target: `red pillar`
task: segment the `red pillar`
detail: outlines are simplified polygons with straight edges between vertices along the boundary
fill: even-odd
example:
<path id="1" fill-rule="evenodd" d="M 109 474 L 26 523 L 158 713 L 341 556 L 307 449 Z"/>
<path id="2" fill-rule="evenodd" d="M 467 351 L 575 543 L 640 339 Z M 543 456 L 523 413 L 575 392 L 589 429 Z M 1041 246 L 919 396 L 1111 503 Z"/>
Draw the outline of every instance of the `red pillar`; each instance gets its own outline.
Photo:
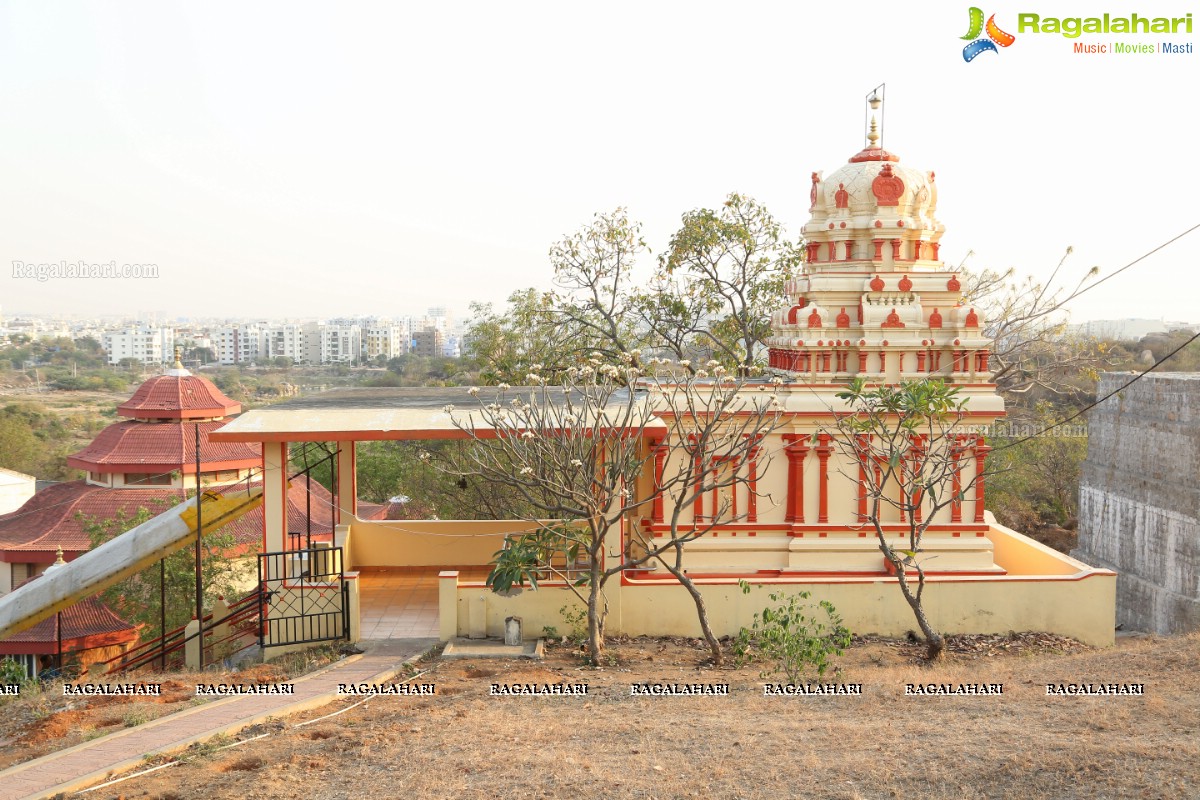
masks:
<path id="1" fill-rule="evenodd" d="M 804 465 L 809 449 L 807 436 L 798 434 L 785 434 L 783 438 L 785 445 L 785 451 L 788 461 L 788 492 L 785 513 L 785 522 L 794 523 L 804 523 Z"/>
<path id="2" fill-rule="evenodd" d="M 986 457 L 992 448 L 985 443 L 984 437 L 978 437 L 975 444 L 976 466 L 975 495 L 975 523 L 984 523 L 985 495 L 985 482 L 984 478 Z"/>
<path id="3" fill-rule="evenodd" d="M 829 522 L 828 515 L 828 461 L 833 449 L 831 444 L 832 438 L 829 434 L 820 433 L 818 437 L 818 445 L 816 449 L 819 460 L 819 496 L 818 523 L 825 523 Z"/>
<path id="4" fill-rule="evenodd" d="M 951 504 L 951 522 L 962 522 L 962 504 L 961 500 L 962 490 L 962 481 L 960 460 L 963 453 L 963 437 L 957 435 L 951 445 L 951 453 L 953 464 L 952 476 L 953 476 L 952 488 L 954 499 Z"/>
<path id="5" fill-rule="evenodd" d="M 656 493 L 652 506 L 652 521 L 657 524 L 664 522 L 664 503 L 661 489 L 668 449 L 664 441 L 660 440 L 652 443 L 654 455 L 654 476 Z"/>

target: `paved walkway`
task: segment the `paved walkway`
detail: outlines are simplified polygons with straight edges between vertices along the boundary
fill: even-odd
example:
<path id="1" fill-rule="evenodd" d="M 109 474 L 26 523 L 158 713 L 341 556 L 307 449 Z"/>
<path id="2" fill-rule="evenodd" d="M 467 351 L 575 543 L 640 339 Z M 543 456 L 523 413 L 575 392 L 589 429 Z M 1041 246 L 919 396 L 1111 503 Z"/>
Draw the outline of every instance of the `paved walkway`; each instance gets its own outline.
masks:
<path id="1" fill-rule="evenodd" d="M 295 681 L 295 694 L 288 696 L 243 696 L 219 700 L 179 712 L 128 730 L 120 731 L 25 763 L 0 772 L 0 800 L 31 800 L 79 790 L 140 766 L 145 755 L 177 751 L 220 733 L 232 733 L 267 719 L 319 707 L 336 699 L 337 683 L 383 681 L 392 676 L 405 661 L 426 651 L 437 641 L 433 638 L 366 641 L 359 643 L 367 652 L 360 656 L 353 656 Z"/>

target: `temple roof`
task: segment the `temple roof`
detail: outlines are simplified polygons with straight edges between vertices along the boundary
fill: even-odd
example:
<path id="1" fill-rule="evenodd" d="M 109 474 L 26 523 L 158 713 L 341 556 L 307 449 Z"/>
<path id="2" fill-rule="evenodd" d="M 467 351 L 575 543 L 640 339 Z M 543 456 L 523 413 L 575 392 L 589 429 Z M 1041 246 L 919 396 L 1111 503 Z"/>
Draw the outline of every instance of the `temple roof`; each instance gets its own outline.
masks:
<path id="1" fill-rule="evenodd" d="M 142 507 L 154 515 L 185 499 L 185 491 L 172 487 L 116 489 L 89 484 L 84 481 L 72 481 L 51 486 L 37 494 L 16 511 L 0 517 L 0 561 L 50 563 L 59 547 L 73 556 L 91 548 L 91 541 L 80 518 L 112 519 L 122 512 L 130 518 Z M 260 545 L 263 534 L 263 513 L 260 506 L 226 525 L 222 530 L 233 535 L 235 546 Z M 325 487 L 313 480 L 311 505 L 314 535 L 328 535 L 332 530 L 332 497 Z M 288 492 L 288 530 L 305 532 L 306 481 L 293 479 Z M 383 507 L 363 503 L 358 517 L 367 519 L 382 515 Z M 219 492 L 247 491 L 246 483 L 208 489 Z"/>
<path id="2" fill-rule="evenodd" d="M 124 416 L 142 419 L 200 419 L 227 416 L 241 412 L 241 405 L 227 397 L 209 379 L 193 375 L 180 366 L 162 375 L 150 378 L 141 385 L 130 399 L 118 407 L 118 413 Z"/>
<path id="3" fill-rule="evenodd" d="M 61 639 L 64 651 L 73 651 L 137 640 L 138 628 L 124 620 L 95 596 L 75 604 L 29 628 L 0 642 L 0 655 L 27 652 L 45 654 L 55 652 L 59 641 L 58 625 L 60 618 L 62 626 Z"/>
<path id="4" fill-rule="evenodd" d="M 85 449 L 67 458 L 69 467 L 100 472 L 164 472 L 179 471 L 185 474 L 195 474 L 195 434 L 192 424 L 166 423 L 157 424 L 135 420 L 115 423 L 107 427 Z M 202 471 L 255 467 L 261 464 L 261 453 L 256 445 L 210 441 L 209 434 L 225 423 L 217 420 L 194 423 L 200 426 Z"/>

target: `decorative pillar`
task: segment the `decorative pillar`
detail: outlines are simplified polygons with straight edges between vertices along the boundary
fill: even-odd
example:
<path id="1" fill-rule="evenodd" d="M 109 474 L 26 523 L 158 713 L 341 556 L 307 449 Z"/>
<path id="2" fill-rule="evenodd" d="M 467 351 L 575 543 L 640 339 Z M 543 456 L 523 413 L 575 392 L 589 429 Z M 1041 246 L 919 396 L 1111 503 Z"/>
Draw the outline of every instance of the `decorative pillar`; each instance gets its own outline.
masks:
<path id="1" fill-rule="evenodd" d="M 901 239 L 893 239 L 891 242 L 893 263 L 900 260 L 900 255 Z"/>
<path id="2" fill-rule="evenodd" d="M 964 449 L 964 436 L 955 436 L 951 445 L 952 469 L 952 485 L 953 499 L 951 505 L 951 523 L 958 523 L 962 521 L 962 481 L 960 460 Z"/>
<path id="3" fill-rule="evenodd" d="M 858 354 L 858 374 L 864 374 L 867 370 L 867 364 L 868 352 L 859 349 Z"/>
<path id="4" fill-rule="evenodd" d="M 845 243 L 845 260 L 847 261 L 852 260 L 853 256 L 853 241 L 848 239 Z"/>
<path id="5" fill-rule="evenodd" d="M 787 483 L 788 491 L 785 512 L 785 523 L 804 523 L 804 464 L 809 451 L 808 436 L 799 434 L 785 434 L 783 438 L 785 445 L 785 452 L 788 462 L 788 474 Z"/>
<path id="6" fill-rule="evenodd" d="M 752 523 L 757 522 L 757 459 L 759 451 L 759 447 L 754 447 L 749 450 L 747 465 L 747 486 L 748 490 L 747 503 L 747 522 Z"/>
<path id="7" fill-rule="evenodd" d="M 664 505 L 662 489 L 662 482 L 668 449 L 664 440 L 659 440 L 652 443 L 654 458 L 654 489 L 655 493 L 652 505 L 652 522 L 660 525 L 664 520 Z"/>
<path id="8" fill-rule="evenodd" d="M 878 239 L 873 239 L 874 251 L 873 260 L 878 262 L 882 260 L 882 248 L 884 244 L 884 240 Z"/>
<path id="9" fill-rule="evenodd" d="M 922 373 L 925 371 L 926 351 L 917 351 L 916 355 L 917 361 L 917 373 Z"/>
<path id="10" fill-rule="evenodd" d="M 986 444 L 984 437 L 980 436 L 976 439 L 975 450 L 976 469 L 975 478 L 975 507 L 974 522 L 979 523 L 984 523 L 985 495 L 985 464 L 987 454 L 992 448 Z"/>
<path id="11" fill-rule="evenodd" d="M 816 449 L 819 461 L 819 494 L 818 523 L 828 523 L 828 461 L 833 449 L 831 444 L 832 436 L 821 432 L 818 436 L 818 445 Z"/>
<path id="12" fill-rule="evenodd" d="M 932 260 L 937 261 L 939 258 L 940 242 L 931 242 L 930 244 L 932 251 Z"/>
<path id="13" fill-rule="evenodd" d="M 869 453 L 869 435 L 859 434 L 856 438 L 856 447 L 859 457 L 858 516 L 858 522 L 863 523 L 867 522 L 868 508 L 868 491 L 866 466 Z"/>

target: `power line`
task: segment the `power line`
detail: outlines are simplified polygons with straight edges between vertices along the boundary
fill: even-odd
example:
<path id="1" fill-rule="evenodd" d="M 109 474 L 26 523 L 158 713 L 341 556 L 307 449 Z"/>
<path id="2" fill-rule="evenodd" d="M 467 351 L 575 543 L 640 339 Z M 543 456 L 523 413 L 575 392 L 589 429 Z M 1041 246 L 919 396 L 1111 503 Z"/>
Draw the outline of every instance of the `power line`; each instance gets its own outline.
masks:
<path id="1" fill-rule="evenodd" d="M 1074 420 L 1130 386 L 1152 371 L 1156 369 L 1192 343 L 1200 339 L 1200 332 L 1197 333 L 1166 355 L 1162 359 L 1136 375 L 1122 386 L 1099 398 L 1070 416 L 1035 433 L 995 448 L 993 452 L 1007 449 L 1030 440 L 1041 436 L 1054 429 Z"/>
<path id="2" fill-rule="evenodd" d="M 1197 224 L 1166 241 L 1118 269 L 1074 293 L 1070 299 L 1073 300 L 1082 294 L 1093 289 L 1131 267 L 1193 232 L 1200 228 L 1200 223 Z"/>

